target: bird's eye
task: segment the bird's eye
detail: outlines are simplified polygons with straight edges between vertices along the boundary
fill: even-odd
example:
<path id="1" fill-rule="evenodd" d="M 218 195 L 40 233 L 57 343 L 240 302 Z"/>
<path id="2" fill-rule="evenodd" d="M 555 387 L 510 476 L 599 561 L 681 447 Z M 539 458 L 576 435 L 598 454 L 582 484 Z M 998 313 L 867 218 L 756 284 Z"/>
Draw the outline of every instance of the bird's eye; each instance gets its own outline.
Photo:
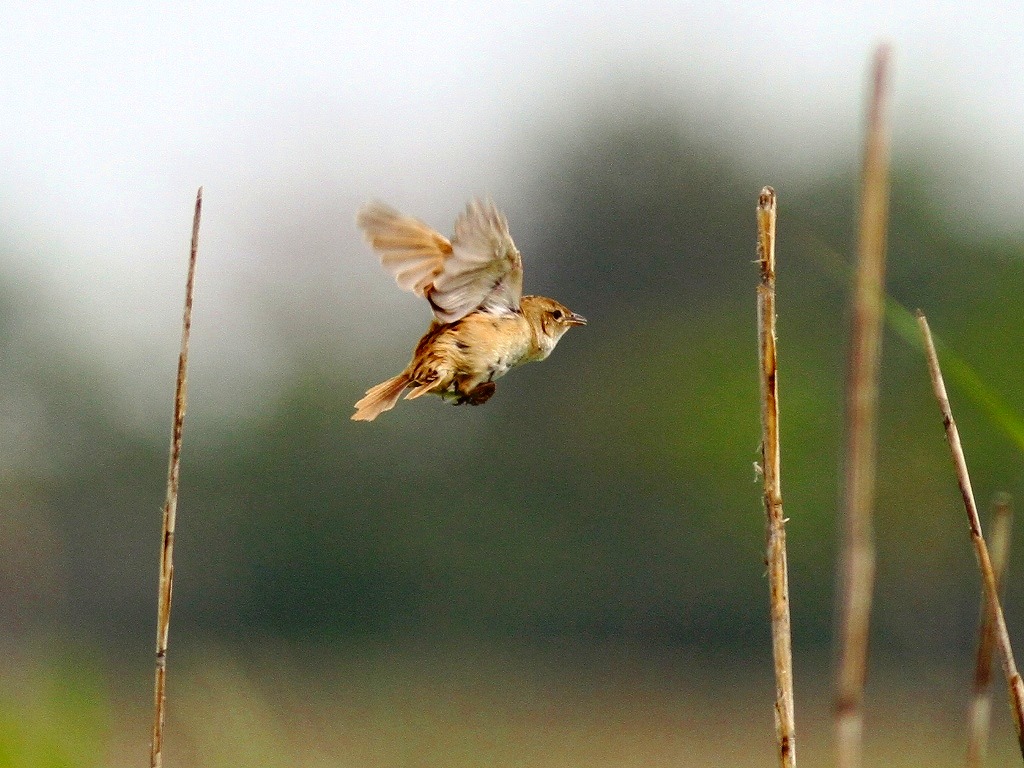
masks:
<path id="1" fill-rule="evenodd" d="M 552 317 L 556 320 L 561 320 L 563 316 L 563 314 L 561 310 L 556 310 L 552 313 Z"/>

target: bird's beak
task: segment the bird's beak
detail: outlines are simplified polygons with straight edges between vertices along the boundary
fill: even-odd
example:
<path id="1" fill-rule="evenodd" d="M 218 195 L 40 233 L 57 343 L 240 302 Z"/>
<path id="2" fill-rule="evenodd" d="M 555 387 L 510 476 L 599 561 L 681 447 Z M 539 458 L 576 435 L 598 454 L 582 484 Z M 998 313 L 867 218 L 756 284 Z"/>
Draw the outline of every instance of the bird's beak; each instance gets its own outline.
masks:
<path id="1" fill-rule="evenodd" d="M 571 326 L 583 326 L 587 325 L 587 320 L 583 316 L 576 313 L 572 312 L 568 318 L 567 323 Z"/>

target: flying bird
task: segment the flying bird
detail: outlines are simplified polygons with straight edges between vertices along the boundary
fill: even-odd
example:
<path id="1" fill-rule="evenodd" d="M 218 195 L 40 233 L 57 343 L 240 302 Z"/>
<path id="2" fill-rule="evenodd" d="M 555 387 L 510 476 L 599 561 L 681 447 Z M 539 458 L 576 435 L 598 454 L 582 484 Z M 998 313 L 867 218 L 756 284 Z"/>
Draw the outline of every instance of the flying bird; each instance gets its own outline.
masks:
<path id="1" fill-rule="evenodd" d="M 415 348 L 411 361 L 401 373 L 369 389 L 356 404 L 352 420 L 368 421 L 393 408 L 404 391 L 408 400 L 432 393 L 457 404 L 482 405 L 496 392 L 496 380 L 516 365 L 546 359 L 570 327 L 586 325 L 586 319 L 551 298 L 522 295 L 523 269 L 521 256 L 510 235 L 505 217 L 489 199 L 471 201 L 456 221 L 451 241 L 422 222 L 379 202 L 370 202 L 358 212 L 356 222 L 385 269 L 393 275 L 399 287 L 427 300 L 435 318 Z"/>

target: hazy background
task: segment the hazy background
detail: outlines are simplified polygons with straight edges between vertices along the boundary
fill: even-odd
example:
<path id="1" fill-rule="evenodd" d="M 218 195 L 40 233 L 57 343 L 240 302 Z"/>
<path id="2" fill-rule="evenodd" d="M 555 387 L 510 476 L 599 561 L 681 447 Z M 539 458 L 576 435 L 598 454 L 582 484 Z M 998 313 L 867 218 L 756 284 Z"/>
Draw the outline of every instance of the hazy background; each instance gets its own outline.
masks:
<path id="1" fill-rule="evenodd" d="M 1024 252 L 1020 180 L 1024 171 L 1024 34 L 1015 3 L 833 3 L 401 4 L 315 6 L 215 3 L 166 5 L 6 3 L 0 11 L 0 154 L 0 687 L 0 765 L 141 765 L 146 756 L 161 501 L 193 193 L 205 186 L 180 507 L 170 670 L 169 765 L 771 765 L 772 697 L 761 503 L 753 469 L 759 443 L 754 304 L 754 204 L 766 182 L 780 194 L 779 311 L 784 495 L 788 518 L 799 732 L 805 758 L 828 759 L 829 667 L 848 278 L 867 61 L 881 38 L 895 47 L 890 292 L 907 306 L 926 309 L 936 332 L 1018 413 L 1024 388 Z M 891 333 L 885 340 L 869 754 L 882 765 L 956 757 L 978 604 L 978 579 L 944 440 L 920 354 Z M 347 419 L 365 388 L 400 370 L 430 317 L 423 303 L 398 291 L 362 242 L 352 220 L 359 204 L 380 197 L 447 232 L 468 197 L 488 192 L 506 212 L 525 261 L 527 291 L 553 295 L 590 319 L 545 364 L 511 372 L 487 407 L 454 409 L 437 401 L 406 403 L 369 426 Z M 979 500 L 1024 491 L 1019 447 L 966 389 L 951 389 Z M 1007 612 L 1012 634 L 1024 633 L 1022 568 L 1009 576 Z M 995 749 L 1012 755 L 1012 733 L 999 706 Z"/>

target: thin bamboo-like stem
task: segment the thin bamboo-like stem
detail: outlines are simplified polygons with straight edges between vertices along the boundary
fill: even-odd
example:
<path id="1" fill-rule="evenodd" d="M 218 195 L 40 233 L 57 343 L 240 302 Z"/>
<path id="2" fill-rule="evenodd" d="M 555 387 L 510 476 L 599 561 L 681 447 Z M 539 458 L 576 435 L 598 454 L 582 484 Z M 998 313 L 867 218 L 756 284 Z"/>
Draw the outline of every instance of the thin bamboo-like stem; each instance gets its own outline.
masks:
<path id="1" fill-rule="evenodd" d="M 757 292 L 762 431 L 762 461 L 766 523 L 766 560 L 769 580 L 773 651 L 776 685 L 775 720 L 780 768 L 796 768 L 796 746 L 793 672 L 785 522 L 781 490 L 778 382 L 776 345 L 775 278 L 775 244 L 777 206 L 775 191 L 770 187 L 764 187 L 760 194 L 757 210 L 757 248 L 761 279 Z"/>
<path id="2" fill-rule="evenodd" d="M 194 281 L 202 203 L 202 187 L 196 195 L 186 286 L 181 342 L 178 363 L 168 469 L 167 492 L 163 513 L 156 642 L 154 701 L 150 768 L 160 768 L 162 763 L 163 733 L 166 697 L 166 662 L 173 584 L 173 553 L 183 428 L 187 399 L 187 368 L 194 288 Z"/>
<path id="3" fill-rule="evenodd" d="M 1022 754 L 1024 758 L 1024 686 L 1015 664 L 1012 648 L 999 597 L 997 582 L 988 548 L 984 539 L 966 462 L 956 425 L 953 418 L 933 339 L 925 316 L 919 311 L 917 317 L 923 340 L 934 392 L 940 409 L 955 467 L 959 485 L 969 520 L 970 533 L 981 573 L 987 608 L 993 618 L 994 635 L 1010 694 L 1010 702 Z"/>
<path id="4" fill-rule="evenodd" d="M 981 768 L 984 764 L 987 750 L 991 716 L 991 660 L 994 641 L 994 621 L 983 592 L 981 614 L 979 621 L 978 640 L 972 700 L 969 712 L 967 762 L 968 768 Z M 1003 577 L 1008 563 L 1013 514 L 1009 496 L 1001 493 L 994 503 L 991 532 L 992 550 L 992 562 L 998 591 L 1002 589 Z"/>
<path id="5" fill-rule="evenodd" d="M 869 628 L 875 565 L 872 518 L 875 488 L 877 402 L 884 300 L 885 253 L 889 190 L 889 141 L 885 114 L 887 103 L 890 51 L 885 45 L 875 51 L 867 124 L 861 188 L 856 277 L 853 301 L 852 334 L 848 376 L 842 542 L 839 581 L 839 607 L 838 662 L 835 705 L 836 751 L 838 768 L 858 768 L 862 761 L 864 684 L 866 680 Z"/>

